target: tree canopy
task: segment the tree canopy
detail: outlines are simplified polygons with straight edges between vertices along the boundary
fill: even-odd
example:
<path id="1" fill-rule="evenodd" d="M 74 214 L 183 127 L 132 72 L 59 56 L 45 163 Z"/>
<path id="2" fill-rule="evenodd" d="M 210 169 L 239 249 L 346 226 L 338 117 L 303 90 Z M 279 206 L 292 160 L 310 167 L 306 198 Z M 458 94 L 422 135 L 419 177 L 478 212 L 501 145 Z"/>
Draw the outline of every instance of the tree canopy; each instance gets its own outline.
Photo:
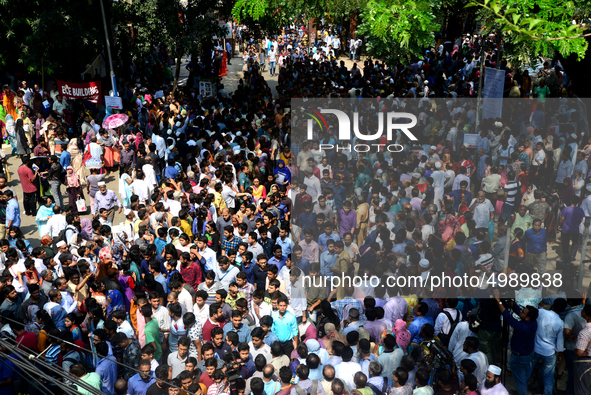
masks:
<path id="1" fill-rule="evenodd" d="M 0 0 L 0 31 L 6 32 L 0 38 L 0 64 L 4 69 L 28 73 L 33 75 L 41 73 L 42 59 L 45 73 L 58 76 L 76 77 L 103 51 L 105 40 L 103 24 L 99 0 L 24 0 L 18 1 Z M 231 12 L 231 4 L 214 0 L 191 0 L 182 2 L 166 0 L 134 0 L 130 2 L 103 0 L 113 45 L 120 50 L 112 52 L 116 60 L 128 57 L 137 60 L 150 53 L 155 46 L 164 45 L 171 49 L 174 56 L 183 53 L 198 53 L 202 45 L 211 46 L 212 37 L 224 35 L 226 27 L 220 27 L 217 20 L 229 17 Z"/>
<path id="2" fill-rule="evenodd" d="M 564 0 L 524 0 L 517 2 L 506 0 L 470 0 L 468 7 L 478 8 L 481 19 L 499 26 L 505 35 L 505 39 L 510 45 L 510 54 L 522 61 L 532 56 L 539 56 L 552 57 L 557 53 L 565 57 L 575 53 L 579 60 L 584 58 L 588 47 L 588 43 L 585 37 L 588 29 L 588 19 L 589 3 Z"/>
<path id="3" fill-rule="evenodd" d="M 423 46 L 429 46 L 433 44 L 436 33 L 452 14 L 473 13 L 482 22 L 484 31 L 500 31 L 503 35 L 507 54 L 521 62 L 528 62 L 539 56 L 552 57 L 557 53 L 565 57 L 575 53 L 580 61 L 585 55 L 588 45 L 585 35 L 588 27 L 580 21 L 588 21 L 589 3 L 584 1 L 554 0 L 526 0 L 519 2 L 507 0 L 408 0 L 377 0 L 359 1 L 331 0 L 324 2 L 316 0 L 238 0 L 234 3 L 233 16 L 247 24 L 258 25 L 271 14 L 277 14 L 276 26 L 286 26 L 290 20 L 305 17 L 337 18 L 355 16 L 358 21 L 358 33 L 364 36 L 368 51 L 373 55 L 387 61 L 401 56 L 406 57 L 419 54 Z"/>

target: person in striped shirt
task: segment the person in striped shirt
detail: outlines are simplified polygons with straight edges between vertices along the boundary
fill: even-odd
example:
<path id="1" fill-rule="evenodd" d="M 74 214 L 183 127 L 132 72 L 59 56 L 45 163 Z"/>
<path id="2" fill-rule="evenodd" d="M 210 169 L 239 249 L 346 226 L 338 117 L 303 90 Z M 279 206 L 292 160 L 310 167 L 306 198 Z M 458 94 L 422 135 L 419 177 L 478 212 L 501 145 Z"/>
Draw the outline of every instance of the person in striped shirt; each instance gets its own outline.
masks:
<path id="1" fill-rule="evenodd" d="M 54 365 L 58 366 L 58 355 L 60 354 L 61 350 L 59 342 L 60 334 L 60 330 L 54 327 L 55 328 L 50 329 L 48 333 L 47 340 L 48 346 L 46 346 L 46 350 L 44 353 L 45 360 L 50 363 Z"/>
<path id="2" fill-rule="evenodd" d="M 515 174 L 512 170 L 507 173 L 508 182 L 504 185 L 505 200 L 503 206 L 503 221 L 515 212 L 516 203 L 520 203 L 520 194 L 521 183 L 515 178 Z"/>
<path id="3" fill-rule="evenodd" d="M 575 370 L 574 375 L 577 379 L 575 381 L 575 394 L 587 394 L 591 392 L 591 305 L 586 304 L 586 299 L 583 302 L 584 307 L 581 312 L 581 317 L 586 320 L 586 324 L 578 335 L 575 347 L 575 352 L 578 358 L 575 361 L 574 366 Z"/>

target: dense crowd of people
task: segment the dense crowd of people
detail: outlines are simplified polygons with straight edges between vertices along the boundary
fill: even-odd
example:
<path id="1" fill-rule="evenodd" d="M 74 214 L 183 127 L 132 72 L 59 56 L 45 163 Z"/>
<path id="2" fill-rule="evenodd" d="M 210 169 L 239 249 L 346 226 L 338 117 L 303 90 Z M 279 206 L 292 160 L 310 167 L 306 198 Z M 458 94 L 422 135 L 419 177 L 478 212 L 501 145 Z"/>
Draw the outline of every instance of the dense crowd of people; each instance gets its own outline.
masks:
<path id="1" fill-rule="evenodd" d="M 172 96 L 167 85 L 154 84 L 156 65 L 168 62 L 166 51 L 156 49 L 151 59 L 133 69 L 134 84 L 121 84 L 125 110 L 114 127 L 106 108 L 65 100 L 56 89 L 47 93 L 20 80 L 4 87 L 2 132 L 23 164 L 10 172 L 18 176 L 24 196 L 7 185 L 7 175 L 0 175 L 0 395 L 13 390 L 66 393 L 73 387 L 82 394 L 112 394 L 395 395 L 508 394 L 507 385 L 518 395 L 554 393 L 557 377 L 568 374 L 567 394 L 588 394 L 591 388 L 591 311 L 583 284 L 577 282 L 574 264 L 586 219 L 591 216 L 591 184 L 587 183 L 591 150 L 579 100 L 569 97 L 569 80 L 559 67 L 541 66 L 536 80 L 504 63 L 506 96 L 525 98 L 503 108 L 502 118 L 477 121 L 477 104 L 460 100 L 474 96 L 478 88 L 480 46 L 487 43 L 486 66 L 496 67 L 496 38 L 464 35 L 451 42 L 443 39 L 410 64 L 387 65 L 369 59 L 349 67 L 338 57 L 346 51 L 353 60 L 361 40 L 353 36 L 349 49 L 329 27 L 308 43 L 307 33 L 294 29 L 264 42 L 243 42 L 244 76 L 232 94 L 218 83 L 216 95 L 205 97 L 195 88 L 203 75 L 193 72 L 187 89 Z M 401 132 L 395 138 L 402 152 L 325 151 L 319 144 L 337 144 L 336 129 L 316 130 L 312 139 L 304 137 L 305 119 L 290 107 L 290 99 L 365 98 L 384 111 L 400 109 L 418 114 L 419 147 Z M 388 278 L 479 277 L 479 286 L 446 287 L 388 283 Z M 20 228 L 22 215 L 35 216 L 40 242 L 27 241 Z M 554 269 L 547 261 L 548 244 L 560 239 L 560 263 Z M 278 74 L 277 94 L 271 91 L 261 66 L 268 63 L 270 75 Z M 357 276 L 371 281 L 334 285 L 334 278 Z M 219 47 L 212 55 L 218 63 L 232 48 Z M 478 133 L 477 148 L 464 143 L 465 135 Z M 511 286 L 501 285 L 502 274 L 520 279 Z M 352 148 L 363 142 L 356 137 L 348 143 Z M 115 212 L 123 213 L 124 221 L 115 222 Z M 117 192 L 106 185 L 118 179 Z"/>

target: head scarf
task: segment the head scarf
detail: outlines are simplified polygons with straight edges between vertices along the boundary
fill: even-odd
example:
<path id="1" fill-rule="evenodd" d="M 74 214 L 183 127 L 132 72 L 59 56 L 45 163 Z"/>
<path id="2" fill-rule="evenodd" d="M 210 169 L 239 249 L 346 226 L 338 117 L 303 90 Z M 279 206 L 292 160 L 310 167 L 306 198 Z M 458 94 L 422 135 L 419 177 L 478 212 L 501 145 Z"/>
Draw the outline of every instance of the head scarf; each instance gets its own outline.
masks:
<path id="1" fill-rule="evenodd" d="M 565 202 L 570 200 L 575 194 L 575 193 L 572 180 L 569 176 L 563 180 L 569 184 L 566 185 L 562 184 L 560 189 L 559 192 L 559 196 L 562 201 L 566 204 L 571 204 Z"/>
<path id="2" fill-rule="evenodd" d="M 68 144 L 67 150 L 72 156 L 79 154 L 79 150 L 78 145 L 77 138 L 73 138 Z"/>
<path id="3" fill-rule="evenodd" d="M 136 135 L 135 144 L 137 149 L 139 150 L 139 146 L 142 142 L 143 144 L 143 138 L 141 133 L 139 131 Z"/>
<path id="4" fill-rule="evenodd" d="M 38 323 L 36 319 L 37 313 L 39 312 L 40 308 L 35 304 L 30 304 L 27 309 L 26 316 L 28 323 L 26 327 L 27 331 L 32 332 L 36 334 L 39 334 L 40 330 L 42 329 L 41 324 Z"/>
<path id="5" fill-rule="evenodd" d="M 81 232 L 84 238 L 88 240 L 90 237 L 93 231 L 92 227 L 92 223 L 90 219 L 86 218 L 81 218 L 80 224 L 82 232 Z"/>
<path id="6" fill-rule="evenodd" d="M 276 176 L 281 173 L 284 177 L 284 181 L 290 182 L 291 178 L 291 173 L 289 169 L 285 164 L 286 163 L 282 160 L 278 160 L 278 165 L 282 164 L 285 165 L 281 168 L 278 166 L 274 169 L 274 175 Z"/>
<path id="7" fill-rule="evenodd" d="M 80 186 L 78 174 L 74 172 L 74 170 L 72 166 L 68 166 L 67 169 L 67 176 L 66 174 L 67 182 L 67 187 L 74 188 L 76 188 Z"/>
<path id="8" fill-rule="evenodd" d="M 12 116 L 11 115 L 7 115 L 6 118 L 6 129 L 7 133 L 14 135 L 15 131 L 15 122 Z"/>
<path id="9" fill-rule="evenodd" d="M 329 322 L 324 325 L 324 329 L 325 335 L 320 341 L 331 355 L 333 354 L 332 345 L 333 341 L 339 341 L 344 344 L 348 344 L 346 340 L 346 336 L 342 334 L 336 330 L 336 326 L 332 323 Z"/>
<path id="10" fill-rule="evenodd" d="M 110 301 L 107 309 L 108 317 L 111 318 L 114 311 L 125 310 L 124 300 L 122 294 L 117 290 L 112 290 L 108 292 L 108 296 Z"/>
<path id="11" fill-rule="evenodd" d="M 108 247 L 103 247 L 99 252 L 99 260 L 102 261 L 106 260 L 107 259 L 111 260 L 112 258 L 112 253 L 111 248 L 107 246 Z"/>
<path id="12" fill-rule="evenodd" d="M 549 151 L 553 151 L 553 141 L 554 137 L 552 135 L 548 135 L 546 138 L 545 150 Z"/>
<path id="13" fill-rule="evenodd" d="M 401 348 L 407 355 L 407 349 L 410 344 L 411 340 L 411 335 L 407 328 L 406 323 L 402 319 L 398 319 L 395 323 L 394 328 L 394 333 L 396 337 L 397 343 Z"/>

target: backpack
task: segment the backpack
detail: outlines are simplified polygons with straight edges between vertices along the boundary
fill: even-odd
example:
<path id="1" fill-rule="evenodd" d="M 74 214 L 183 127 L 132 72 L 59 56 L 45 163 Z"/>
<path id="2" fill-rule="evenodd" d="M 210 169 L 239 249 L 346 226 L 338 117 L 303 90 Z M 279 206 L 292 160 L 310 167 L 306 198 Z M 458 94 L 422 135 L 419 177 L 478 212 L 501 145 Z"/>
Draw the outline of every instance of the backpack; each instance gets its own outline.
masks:
<path id="1" fill-rule="evenodd" d="M 316 395 L 320 392 L 317 391 L 318 387 L 318 380 L 313 380 L 313 384 L 311 390 L 308 392 L 304 392 L 302 388 L 298 385 L 295 385 L 295 389 L 297 394 L 300 395 Z"/>
<path id="2" fill-rule="evenodd" d="M 449 346 L 450 340 L 453 333 L 455 329 L 459 322 L 460 313 L 457 309 L 457 314 L 455 320 L 452 319 L 451 314 L 447 311 L 443 311 L 443 312 L 447 318 L 451 325 L 451 327 L 448 333 L 448 334 L 441 333 L 440 332 L 438 336 L 441 342 L 447 347 Z"/>
<path id="3" fill-rule="evenodd" d="M 87 373 L 88 372 L 93 372 L 95 371 L 95 367 L 90 363 L 88 358 L 87 357 L 83 352 L 79 351 L 77 351 L 80 360 L 77 360 L 71 357 L 65 358 L 64 357 L 63 362 L 69 362 L 73 364 L 75 364 L 79 363 L 83 365 Z"/>
<path id="4" fill-rule="evenodd" d="M 475 260 L 469 248 L 465 248 L 460 257 L 460 261 L 464 266 L 466 272 L 468 268 L 474 264 Z"/>
<path id="5" fill-rule="evenodd" d="M 375 395 L 387 395 L 388 378 L 384 377 L 382 389 L 380 390 L 374 385 L 370 383 L 367 383 L 367 386 L 373 391 Z"/>
<path id="6" fill-rule="evenodd" d="M 67 225 L 64 229 L 59 232 L 58 236 L 56 236 L 53 240 L 53 249 L 57 251 L 57 243 L 61 241 L 62 241 L 66 242 L 69 246 L 69 242 L 66 238 L 66 233 L 68 229 L 73 229 L 74 231 L 78 230 L 72 225 Z"/>

